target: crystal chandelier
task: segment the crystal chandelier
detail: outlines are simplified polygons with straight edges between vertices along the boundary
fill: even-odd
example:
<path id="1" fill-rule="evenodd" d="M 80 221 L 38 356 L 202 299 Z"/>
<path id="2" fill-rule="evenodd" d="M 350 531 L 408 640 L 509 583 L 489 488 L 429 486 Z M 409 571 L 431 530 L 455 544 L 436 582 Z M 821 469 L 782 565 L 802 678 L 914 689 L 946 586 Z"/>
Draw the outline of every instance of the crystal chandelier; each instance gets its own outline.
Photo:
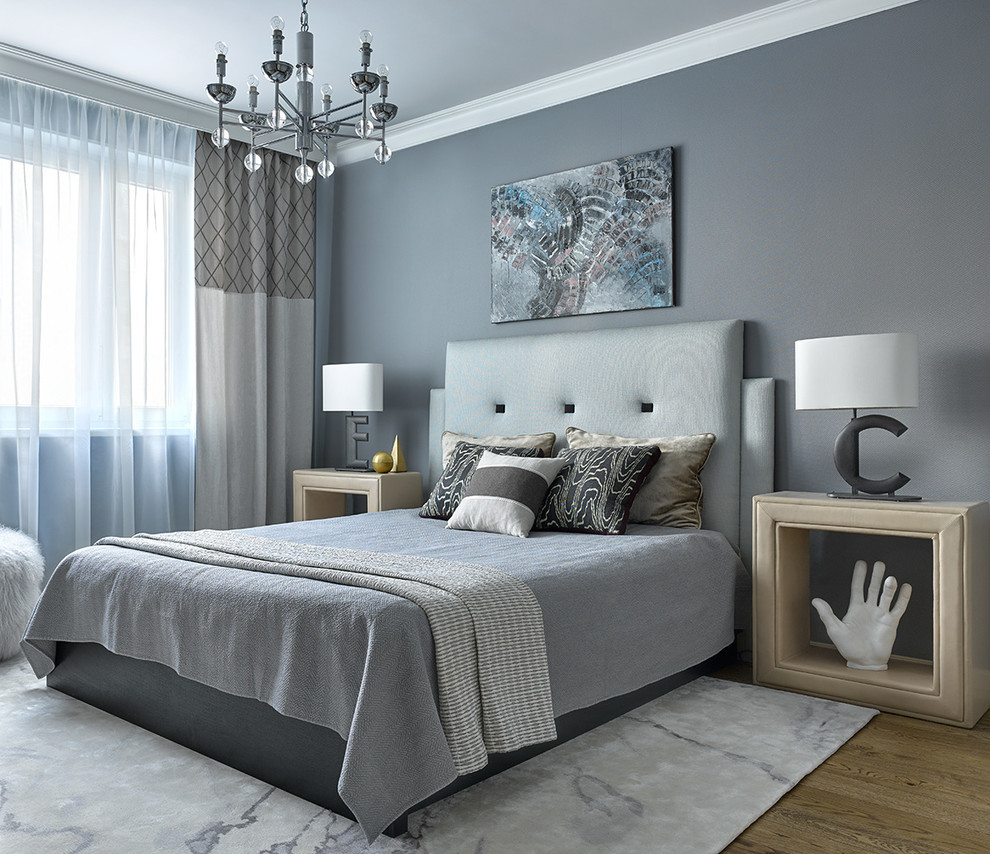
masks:
<path id="1" fill-rule="evenodd" d="M 256 152 L 257 145 L 270 145 L 294 137 L 301 164 L 295 170 L 295 179 L 304 185 L 312 180 L 314 171 L 307 161 L 310 152 L 319 151 L 323 156 L 316 170 L 324 179 L 333 173 L 334 165 L 328 154 L 329 143 L 338 137 L 380 140 L 375 152 L 376 161 L 384 165 L 392 155 L 385 141 L 385 125 L 397 115 L 397 106 L 388 101 L 388 66 L 380 64 L 377 73 L 370 71 L 372 33 L 366 29 L 359 34 L 362 69 L 350 74 L 350 84 L 361 97 L 340 106 L 332 106 L 332 85 L 321 86 L 322 112 L 313 114 L 313 35 L 309 30 L 307 0 L 302 0 L 299 31 L 297 35 L 296 100 L 295 105 L 281 88 L 292 76 L 294 66 L 282 59 L 284 20 L 277 15 L 271 19 L 274 58 L 262 63 L 262 72 L 275 87 L 274 108 L 267 114 L 258 112 L 258 77 L 252 74 L 248 79 L 250 112 L 239 113 L 239 122 L 251 133 L 251 150 L 244 158 L 244 167 L 253 173 L 262 167 L 262 157 Z M 212 134 L 213 143 L 222 150 L 231 138 L 224 125 L 224 108 L 236 95 L 235 87 L 225 82 L 227 45 L 221 41 L 216 44 L 218 81 L 205 87 L 219 108 L 218 128 Z M 368 100 L 377 90 L 381 100 L 368 104 Z"/>

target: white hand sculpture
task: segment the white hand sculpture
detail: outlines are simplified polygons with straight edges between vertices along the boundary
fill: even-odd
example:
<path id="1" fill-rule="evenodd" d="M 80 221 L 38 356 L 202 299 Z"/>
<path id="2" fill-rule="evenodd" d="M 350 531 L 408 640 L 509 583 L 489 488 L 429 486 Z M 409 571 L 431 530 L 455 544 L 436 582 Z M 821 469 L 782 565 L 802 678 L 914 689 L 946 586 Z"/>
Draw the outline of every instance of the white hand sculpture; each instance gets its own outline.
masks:
<path id="1" fill-rule="evenodd" d="M 868 594 L 864 600 L 864 585 L 867 566 L 865 561 L 860 560 L 855 563 L 851 586 L 850 601 L 846 615 L 840 623 L 827 603 L 819 598 L 812 599 L 812 603 L 822 620 L 831 639 L 849 667 L 867 670 L 886 670 L 899 622 L 909 602 L 912 589 L 910 584 L 903 584 L 895 604 L 890 608 L 898 584 L 893 576 L 889 577 L 881 585 L 885 570 L 885 563 L 878 561 L 874 563 Z"/>

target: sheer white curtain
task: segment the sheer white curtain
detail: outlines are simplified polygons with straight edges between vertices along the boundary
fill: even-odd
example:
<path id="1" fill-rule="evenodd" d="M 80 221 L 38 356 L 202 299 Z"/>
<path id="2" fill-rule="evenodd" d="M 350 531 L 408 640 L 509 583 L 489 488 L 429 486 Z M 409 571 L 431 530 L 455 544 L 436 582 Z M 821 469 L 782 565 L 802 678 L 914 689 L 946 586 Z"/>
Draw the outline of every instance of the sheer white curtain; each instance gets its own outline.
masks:
<path id="1" fill-rule="evenodd" d="M 192 527 L 194 452 L 194 382 L 193 207 L 194 131 L 170 123 L 0 77 L 0 523 L 19 528 L 40 540 L 50 570 L 63 555 L 104 535 Z"/>

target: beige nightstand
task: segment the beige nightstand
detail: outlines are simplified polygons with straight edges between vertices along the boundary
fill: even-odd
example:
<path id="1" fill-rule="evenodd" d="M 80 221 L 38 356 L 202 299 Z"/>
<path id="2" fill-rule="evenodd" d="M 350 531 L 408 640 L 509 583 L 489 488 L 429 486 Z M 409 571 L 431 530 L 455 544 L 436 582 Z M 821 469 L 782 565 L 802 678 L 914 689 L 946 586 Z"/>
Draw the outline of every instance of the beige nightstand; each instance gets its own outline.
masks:
<path id="1" fill-rule="evenodd" d="M 342 516 L 346 514 L 346 495 L 366 495 L 368 512 L 419 507 L 423 504 L 422 477 L 418 472 L 401 472 L 380 474 L 375 472 L 355 472 L 332 469 L 310 469 L 293 471 L 293 516 L 296 521 Z"/>
<path id="2" fill-rule="evenodd" d="M 990 510 L 986 502 L 890 502 L 853 499 L 832 499 L 817 493 L 782 492 L 754 497 L 754 679 L 757 683 L 875 707 L 879 709 L 971 728 L 990 707 Z M 931 542 L 932 624 L 932 661 L 892 657 L 886 672 L 850 669 L 832 645 L 812 643 L 809 583 L 809 539 L 813 531 L 842 532 L 922 539 Z M 835 611 L 840 618 L 845 611 L 845 601 Z"/>

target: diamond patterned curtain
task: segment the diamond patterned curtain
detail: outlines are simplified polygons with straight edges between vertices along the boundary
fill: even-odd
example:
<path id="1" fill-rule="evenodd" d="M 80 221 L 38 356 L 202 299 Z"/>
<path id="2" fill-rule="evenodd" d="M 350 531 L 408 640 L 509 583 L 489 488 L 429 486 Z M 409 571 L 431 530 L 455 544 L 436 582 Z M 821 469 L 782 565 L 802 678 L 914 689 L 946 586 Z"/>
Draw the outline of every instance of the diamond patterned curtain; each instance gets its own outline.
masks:
<path id="1" fill-rule="evenodd" d="M 297 160 L 277 152 L 261 150 L 264 166 L 252 175 L 241 162 L 250 147 L 233 141 L 222 151 L 215 148 L 207 134 L 198 133 L 196 149 L 195 204 L 195 269 L 197 320 L 197 396 L 196 527 L 226 529 L 284 522 L 291 518 L 292 470 L 311 466 L 313 394 L 315 255 L 315 186 L 298 184 L 293 175 Z"/>

